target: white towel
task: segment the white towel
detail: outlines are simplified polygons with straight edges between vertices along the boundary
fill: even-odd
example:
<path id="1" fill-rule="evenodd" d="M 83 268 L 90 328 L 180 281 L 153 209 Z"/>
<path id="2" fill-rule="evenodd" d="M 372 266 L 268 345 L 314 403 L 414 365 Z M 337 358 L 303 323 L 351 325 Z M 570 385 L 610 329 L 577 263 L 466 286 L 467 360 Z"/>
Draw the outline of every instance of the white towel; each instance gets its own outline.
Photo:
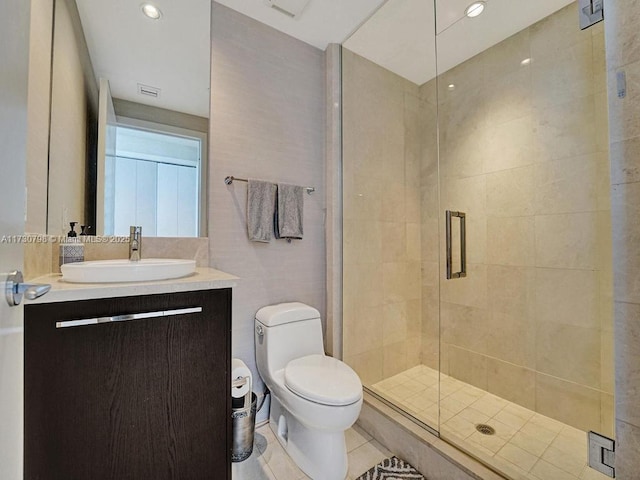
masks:
<path id="1" fill-rule="evenodd" d="M 302 239 L 303 237 L 304 187 L 284 184 L 278 184 L 277 193 L 276 212 L 274 220 L 274 228 L 276 238 L 296 239 Z"/>
<path id="2" fill-rule="evenodd" d="M 252 241 L 268 243 L 272 237 L 274 212 L 275 206 L 276 185 L 271 183 L 262 181 L 249 179 L 247 191 L 247 226 L 249 239 Z"/>

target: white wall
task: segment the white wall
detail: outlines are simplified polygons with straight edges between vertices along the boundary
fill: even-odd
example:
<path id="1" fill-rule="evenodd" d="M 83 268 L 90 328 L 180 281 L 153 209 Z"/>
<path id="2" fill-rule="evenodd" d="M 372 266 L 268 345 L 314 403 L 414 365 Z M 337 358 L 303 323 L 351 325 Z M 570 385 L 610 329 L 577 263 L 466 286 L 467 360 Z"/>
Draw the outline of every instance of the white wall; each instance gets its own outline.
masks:
<path id="1" fill-rule="evenodd" d="M 257 377 L 254 349 L 253 322 L 256 311 L 265 305 L 287 301 L 301 301 L 318 308 L 324 317 L 325 309 L 324 172 L 324 55 L 321 51 L 214 2 L 212 9 L 211 109 L 210 122 L 209 231 L 211 266 L 241 277 L 233 295 L 233 355 L 244 360 Z M 246 231 L 246 184 L 237 182 L 228 187 L 222 182 L 227 175 L 314 186 L 317 193 L 305 197 L 304 239 L 290 244 L 283 240 L 273 240 L 268 244 L 249 242 Z"/>

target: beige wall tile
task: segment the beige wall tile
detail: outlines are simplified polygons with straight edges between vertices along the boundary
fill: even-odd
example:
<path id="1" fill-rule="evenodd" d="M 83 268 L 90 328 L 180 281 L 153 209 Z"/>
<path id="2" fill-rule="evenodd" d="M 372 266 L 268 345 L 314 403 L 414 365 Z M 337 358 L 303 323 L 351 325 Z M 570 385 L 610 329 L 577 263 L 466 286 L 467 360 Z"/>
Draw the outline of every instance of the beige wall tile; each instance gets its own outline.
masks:
<path id="1" fill-rule="evenodd" d="M 581 270 L 538 268 L 536 272 L 536 321 L 543 323 L 552 323 L 596 329 L 600 329 L 600 320 L 598 316 L 598 285 L 596 272 L 588 270 Z"/>
<path id="2" fill-rule="evenodd" d="M 488 391 L 506 400 L 508 400 L 529 409 L 535 410 L 536 375 L 534 370 L 529 369 L 489 357 L 487 360 L 487 381 Z"/>
<path id="3" fill-rule="evenodd" d="M 640 46 L 637 42 L 637 26 L 640 21 L 640 13 L 634 0 L 619 0 L 611 3 L 607 6 L 608 12 L 606 18 L 606 27 L 605 32 L 607 49 L 606 53 L 607 57 L 607 64 L 610 69 L 614 69 L 640 59 Z"/>
<path id="4" fill-rule="evenodd" d="M 486 336 L 486 352 L 493 357 L 524 367 L 535 369 L 536 365 L 536 332 L 535 323 L 529 318 L 525 317 L 514 311 L 509 312 L 499 311 L 491 311 L 488 320 L 488 332 Z"/>
<path id="5" fill-rule="evenodd" d="M 483 172 L 487 173 L 530 165 L 536 161 L 534 145 L 534 118 L 531 114 L 499 125 L 489 125 L 484 132 L 484 136 L 474 138 L 476 150 L 482 140 L 487 154 L 479 156 L 483 161 Z"/>
<path id="6" fill-rule="evenodd" d="M 598 167 L 600 157 L 596 154 L 590 154 L 581 156 L 537 164 L 535 168 L 535 199 L 533 203 L 536 214 L 551 214 L 594 211 L 598 209 L 598 190 L 600 169 Z M 578 183 L 575 178 L 581 178 Z"/>
<path id="7" fill-rule="evenodd" d="M 556 57 L 568 48 L 591 36 L 591 31 L 582 31 L 576 28 L 575 11 L 575 5 L 571 4 L 552 15 L 535 24 L 530 27 L 531 49 L 532 58 L 551 58 Z"/>
<path id="8" fill-rule="evenodd" d="M 487 391 L 488 357 L 477 353 L 450 345 L 448 348 L 449 360 L 449 374 L 455 378 Z"/>
<path id="9" fill-rule="evenodd" d="M 486 211 L 488 216 L 497 217 L 506 217 L 525 216 L 532 215 L 537 205 L 533 203 L 534 197 L 534 166 L 527 166 L 529 167 L 518 168 L 500 171 L 486 175 Z"/>
<path id="10" fill-rule="evenodd" d="M 536 370 L 554 376 L 583 385 L 595 388 L 600 388 L 600 330 L 598 329 L 564 325 L 556 323 L 539 322 L 537 326 L 536 343 Z"/>
<path id="11" fill-rule="evenodd" d="M 615 423 L 615 403 L 613 394 L 601 393 L 601 423 L 599 432 L 606 436 L 613 438 L 615 437 L 615 431 L 614 427 Z"/>
<path id="12" fill-rule="evenodd" d="M 477 308 L 450 303 L 442 301 L 440 309 L 441 315 L 441 333 L 442 341 L 446 343 L 477 352 L 486 353 L 487 349 L 487 337 L 489 333 L 487 314 L 485 309 Z"/>
<path id="13" fill-rule="evenodd" d="M 386 378 L 400 373 L 408 368 L 407 357 L 407 344 L 404 340 L 400 342 L 394 343 L 383 347 L 383 377 Z"/>
<path id="14" fill-rule="evenodd" d="M 487 259 L 488 263 L 496 265 L 527 266 L 533 266 L 535 263 L 534 221 L 533 217 L 505 217 L 501 218 L 493 217 L 487 217 Z"/>
<path id="15" fill-rule="evenodd" d="M 356 371 L 364 385 L 369 386 L 383 379 L 383 352 L 381 348 L 354 355 L 345 355 L 344 361 Z M 347 351 L 345 347 L 345 353 Z"/>
<path id="16" fill-rule="evenodd" d="M 441 282 L 441 301 L 456 304 L 479 308 L 487 308 L 487 266 L 483 264 L 467 264 L 467 269 L 468 275 L 466 278 L 449 280 Z"/>
<path id="17" fill-rule="evenodd" d="M 408 321 L 407 302 L 399 302 L 384 305 L 383 310 L 382 333 L 382 344 L 385 346 L 403 341 L 407 338 L 408 328 Z"/>
<path id="18" fill-rule="evenodd" d="M 587 154 L 597 151 L 596 132 L 596 115 L 594 97 L 589 97 L 569 101 L 551 106 L 535 108 L 534 135 L 534 152 L 538 161 L 547 161 Z"/>
<path id="19" fill-rule="evenodd" d="M 562 49 L 552 56 L 536 56 L 531 64 L 532 88 L 531 92 L 535 106 L 542 109 L 570 101 L 594 95 L 594 77 L 592 35 L 584 35 L 582 39 L 573 44 Z"/>
<path id="20" fill-rule="evenodd" d="M 536 373 L 536 408 L 538 412 L 584 431 L 600 429 L 600 392 L 544 374 Z"/>
<path id="21" fill-rule="evenodd" d="M 535 259 L 537 267 L 595 269 L 597 266 L 596 246 L 597 238 L 597 216 L 593 213 L 575 213 L 571 214 L 535 216 Z"/>
<path id="22" fill-rule="evenodd" d="M 490 86 L 487 90 L 487 119 L 489 124 L 494 125 L 501 125 L 507 122 L 524 117 L 530 116 L 532 112 L 532 105 L 531 84 L 532 78 L 529 66 L 521 66 L 519 63 L 530 55 L 526 54 L 513 62 L 510 68 L 519 67 L 517 69 L 499 76 L 493 76 L 490 80 Z M 516 35 L 526 35 L 526 31 Z"/>

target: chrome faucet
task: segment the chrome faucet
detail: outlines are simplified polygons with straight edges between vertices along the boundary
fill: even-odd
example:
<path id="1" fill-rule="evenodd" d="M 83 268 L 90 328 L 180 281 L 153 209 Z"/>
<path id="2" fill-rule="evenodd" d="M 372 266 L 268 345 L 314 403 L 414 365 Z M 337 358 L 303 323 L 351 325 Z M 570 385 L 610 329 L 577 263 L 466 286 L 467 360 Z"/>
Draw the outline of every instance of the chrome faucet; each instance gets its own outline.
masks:
<path id="1" fill-rule="evenodd" d="M 129 252 L 129 261 L 139 261 L 142 257 L 142 226 L 130 226 Z"/>

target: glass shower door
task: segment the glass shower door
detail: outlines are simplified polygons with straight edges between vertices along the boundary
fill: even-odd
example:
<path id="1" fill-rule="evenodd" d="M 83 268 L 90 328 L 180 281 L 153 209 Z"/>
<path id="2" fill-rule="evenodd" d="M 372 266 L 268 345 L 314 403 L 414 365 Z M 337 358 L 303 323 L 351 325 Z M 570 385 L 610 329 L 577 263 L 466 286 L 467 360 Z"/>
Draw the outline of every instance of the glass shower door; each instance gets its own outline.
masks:
<path id="1" fill-rule="evenodd" d="M 440 435 L 510 478 L 545 479 L 606 478 L 586 466 L 586 432 L 592 430 L 613 436 L 612 301 L 608 139 L 603 24 L 580 31 L 576 2 L 486 2 L 483 14 L 468 18 L 461 3 L 436 0 L 438 74 L 435 80 L 438 106 L 440 261 Z"/>

